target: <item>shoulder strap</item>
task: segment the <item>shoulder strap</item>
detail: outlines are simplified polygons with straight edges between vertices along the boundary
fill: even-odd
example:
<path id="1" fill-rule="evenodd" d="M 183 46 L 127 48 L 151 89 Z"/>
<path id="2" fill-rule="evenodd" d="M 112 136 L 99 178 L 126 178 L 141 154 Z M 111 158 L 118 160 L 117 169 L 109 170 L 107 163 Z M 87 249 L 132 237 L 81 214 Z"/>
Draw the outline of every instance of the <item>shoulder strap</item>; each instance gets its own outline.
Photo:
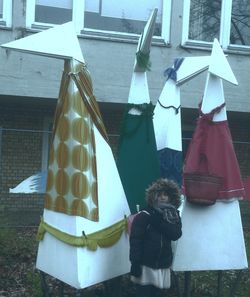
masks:
<path id="1" fill-rule="evenodd" d="M 131 229 L 133 221 L 138 214 L 143 213 L 147 213 L 145 214 L 150 215 L 150 213 L 145 210 L 142 210 L 134 214 L 129 215 L 127 219 L 128 227 L 128 232 L 129 236 L 131 232 Z"/>
<path id="2" fill-rule="evenodd" d="M 145 210 L 142 210 L 137 213 L 139 213 L 143 212 L 147 214 L 147 215 L 151 215 L 150 214 L 149 212 Z"/>

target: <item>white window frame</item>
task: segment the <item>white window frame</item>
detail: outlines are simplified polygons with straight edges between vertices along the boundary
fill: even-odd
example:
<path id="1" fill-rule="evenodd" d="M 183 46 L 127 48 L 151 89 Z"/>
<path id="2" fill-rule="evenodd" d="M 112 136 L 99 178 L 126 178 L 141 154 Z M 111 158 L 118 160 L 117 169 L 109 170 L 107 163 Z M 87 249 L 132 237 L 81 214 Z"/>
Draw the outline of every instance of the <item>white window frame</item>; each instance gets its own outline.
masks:
<path id="1" fill-rule="evenodd" d="M 240 45 L 236 45 L 230 44 L 231 21 L 232 5 L 233 0 L 222 0 L 220 28 L 219 41 L 223 49 L 233 49 L 244 50 L 249 49 L 250 51 L 250 46 Z M 212 44 L 212 42 L 208 42 L 196 40 L 192 40 L 188 39 L 189 30 L 190 8 L 191 0 L 184 0 L 183 5 L 183 16 L 182 39 L 182 46 L 208 47 Z"/>
<path id="2" fill-rule="evenodd" d="M 3 0 L 3 16 L 4 17 L 0 18 L 0 25 L 6 27 L 11 27 L 12 25 L 12 1 L 8 0 Z"/>
<path id="3" fill-rule="evenodd" d="M 85 0 L 73 0 L 73 12 L 72 21 L 74 22 L 76 33 L 80 35 L 80 34 L 84 35 L 84 31 L 89 32 L 88 36 L 91 36 L 91 33 L 95 34 L 97 32 L 99 33 L 98 36 L 105 35 L 107 36 L 112 35 L 120 36 L 118 37 L 122 38 L 122 36 L 127 37 L 131 36 L 140 36 L 137 34 L 123 33 L 115 31 L 107 31 L 87 29 L 87 31 L 84 27 L 84 16 Z M 161 36 L 154 36 L 155 39 L 162 39 L 165 43 L 170 44 L 170 28 L 171 16 L 172 0 L 162 0 L 162 32 Z M 54 24 L 35 22 L 35 0 L 26 0 L 26 28 L 31 29 L 45 29 L 49 27 L 53 27 Z"/>
<path id="4" fill-rule="evenodd" d="M 165 43 L 169 44 L 170 42 L 170 26 L 171 22 L 172 4 L 172 0 L 163 0 L 162 13 L 162 34 L 161 36 Z"/>

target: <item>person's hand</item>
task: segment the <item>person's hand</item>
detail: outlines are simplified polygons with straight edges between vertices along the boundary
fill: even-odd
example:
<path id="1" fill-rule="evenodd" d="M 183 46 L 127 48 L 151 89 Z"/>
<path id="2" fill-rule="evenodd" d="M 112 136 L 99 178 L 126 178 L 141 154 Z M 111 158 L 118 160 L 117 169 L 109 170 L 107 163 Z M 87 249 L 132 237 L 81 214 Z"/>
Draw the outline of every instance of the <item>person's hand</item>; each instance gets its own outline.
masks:
<path id="1" fill-rule="evenodd" d="M 163 209 L 163 219 L 168 222 L 174 224 L 178 222 L 180 218 L 179 219 L 179 215 L 177 210 L 173 205 L 169 206 Z"/>
<path id="2" fill-rule="evenodd" d="M 134 276 L 135 277 L 140 277 L 142 273 L 142 267 L 139 263 L 135 263 L 135 262 L 131 264 L 131 269 L 130 274 Z"/>

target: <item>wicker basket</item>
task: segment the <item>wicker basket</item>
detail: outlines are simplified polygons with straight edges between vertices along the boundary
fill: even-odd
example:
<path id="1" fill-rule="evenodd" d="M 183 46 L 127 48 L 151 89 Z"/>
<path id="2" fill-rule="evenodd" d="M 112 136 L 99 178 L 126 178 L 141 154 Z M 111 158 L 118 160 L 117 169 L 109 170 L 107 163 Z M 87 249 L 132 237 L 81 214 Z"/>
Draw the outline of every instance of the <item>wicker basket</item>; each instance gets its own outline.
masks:
<path id="1" fill-rule="evenodd" d="M 184 180 L 185 192 L 187 199 L 190 203 L 207 206 L 215 204 L 216 200 L 218 197 L 219 191 L 222 185 L 223 179 L 224 178 L 203 173 L 187 173 L 185 174 L 184 175 Z"/>

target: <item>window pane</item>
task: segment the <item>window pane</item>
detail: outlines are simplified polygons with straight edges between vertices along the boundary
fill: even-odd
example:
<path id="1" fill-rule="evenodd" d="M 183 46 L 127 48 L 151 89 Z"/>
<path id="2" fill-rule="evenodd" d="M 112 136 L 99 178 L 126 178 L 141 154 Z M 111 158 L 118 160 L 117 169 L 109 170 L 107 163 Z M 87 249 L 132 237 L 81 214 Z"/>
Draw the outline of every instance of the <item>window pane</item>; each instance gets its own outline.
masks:
<path id="1" fill-rule="evenodd" d="M 234 0 L 232 6 L 231 27 L 230 42 L 231 44 L 244 45 L 250 46 L 250 4 L 249 0 Z"/>
<path id="2" fill-rule="evenodd" d="M 0 0 L 0 18 L 3 18 L 3 0 Z"/>
<path id="3" fill-rule="evenodd" d="M 62 24 L 64 23 L 72 20 L 72 1 L 74 0 L 36 0 L 35 13 L 35 22 L 47 23 L 56 24 Z"/>
<path id="4" fill-rule="evenodd" d="M 136 0 L 138 1 L 130 0 L 85 0 L 85 9 L 84 26 L 85 28 L 108 31 L 114 31 L 119 32 L 140 34 L 143 30 L 146 23 L 153 9 L 156 7 L 158 8 L 158 12 L 157 19 L 155 27 L 155 35 L 160 36 L 161 34 L 162 5 L 162 0 Z"/>
<path id="5" fill-rule="evenodd" d="M 189 31 L 189 39 L 194 40 L 198 40 L 202 41 L 211 42 L 216 38 L 220 39 L 219 38 L 220 27 L 221 11 L 221 4 L 222 0 L 191 0 L 190 10 Z"/>

